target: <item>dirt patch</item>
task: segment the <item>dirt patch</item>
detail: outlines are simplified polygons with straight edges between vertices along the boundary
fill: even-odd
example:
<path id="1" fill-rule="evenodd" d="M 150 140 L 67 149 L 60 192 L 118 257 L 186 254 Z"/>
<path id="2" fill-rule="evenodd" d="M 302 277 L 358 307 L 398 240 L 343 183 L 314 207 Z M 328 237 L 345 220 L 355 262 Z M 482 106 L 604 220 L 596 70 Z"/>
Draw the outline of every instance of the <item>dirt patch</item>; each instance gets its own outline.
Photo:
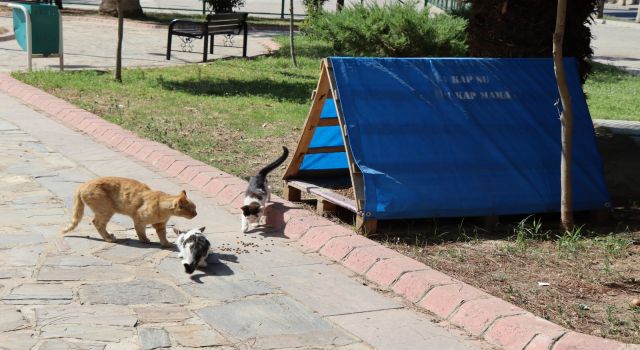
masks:
<path id="1" fill-rule="evenodd" d="M 408 221 L 389 223 L 373 237 L 387 246 L 430 266 L 564 327 L 580 332 L 618 340 L 629 343 L 640 343 L 640 308 L 631 306 L 632 299 L 640 297 L 640 209 L 635 209 L 632 217 L 622 212 L 617 212 L 613 222 L 624 222 L 624 225 L 592 229 L 585 225 L 576 235 L 563 234 L 554 227 L 537 226 L 538 220 L 556 224 L 559 220 L 553 217 L 537 218 L 522 218 L 523 222 L 514 217 L 500 224 L 496 231 L 487 232 L 469 222 L 442 221 Z M 547 287 L 539 283 L 549 283 Z"/>

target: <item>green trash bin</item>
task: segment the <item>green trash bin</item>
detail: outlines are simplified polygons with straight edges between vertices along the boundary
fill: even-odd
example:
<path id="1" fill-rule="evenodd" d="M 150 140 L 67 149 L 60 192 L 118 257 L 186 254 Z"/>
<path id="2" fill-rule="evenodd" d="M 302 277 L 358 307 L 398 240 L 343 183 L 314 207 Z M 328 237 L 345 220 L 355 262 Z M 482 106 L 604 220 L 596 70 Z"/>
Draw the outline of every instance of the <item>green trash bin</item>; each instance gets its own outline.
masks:
<path id="1" fill-rule="evenodd" d="M 47 57 L 54 55 L 59 55 L 60 59 L 60 69 L 63 69 L 62 23 L 60 14 L 58 8 L 54 5 L 30 3 L 11 3 L 7 4 L 13 9 L 13 25 L 16 40 L 21 48 L 29 53 L 29 70 L 31 70 L 31 59 L 33 55 L 40 55 Z"/>

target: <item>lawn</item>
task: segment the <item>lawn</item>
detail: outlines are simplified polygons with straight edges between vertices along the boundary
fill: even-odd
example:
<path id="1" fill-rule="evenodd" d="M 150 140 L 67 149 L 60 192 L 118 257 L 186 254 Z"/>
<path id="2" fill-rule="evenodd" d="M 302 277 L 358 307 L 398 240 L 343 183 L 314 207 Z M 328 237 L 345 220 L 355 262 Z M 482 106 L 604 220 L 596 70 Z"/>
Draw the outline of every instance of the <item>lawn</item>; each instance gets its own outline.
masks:
<path id="1" fill-rule="evenodd" d="M 584 86 L 584 90 L 587 96 L 587 100 L 591 114 L 593 119 L 607 119 L 630 120 L 640 121 L 640 82 L 640 75 L 634 75 L 615 67 L 598 63 L 594 63 L 593 72 L 588 78 Z"/>
<path id="2" fill-rule="evenodd" d="M 189 155 L 245 179 L 278 154 L 282 145 L 295 148 L 319 72 L 319 60 L 331 53 L 330 46 L 301 38 L 297 42 L 299 68 L 292 67 L 285 38 L 279 38 L 285 46 L 281 52 L 269 57 L 222 60 L 209 64 L 165 68 L 124 70 L 122 84 L 114 83 L 111 73 L 90 71 L 68 72 L 41 71 L 30 73 L 13 73 L 14 77 L 52 93 L 146 138 L 162 142 Z M 382 223 L 375 239 L 431 266 L 507 300 L 565 327 L 587 333 L 640 344 L 640 308 L 630 307 L 631 298 L 640 296 L 640 209 L 616 211 L 611 226 L 601 228 L 586 227 L 569 234 L 557 230 L 558 217 L 504 218 L 496 231 L 486 232 L 470 221 L 442 220 L 403 221 Z M 626 119 L 640 120 L 640 78 L 597 63 L 585 86 L 593 118 Z M 283 168 L 276 170 L 273 179 L 281 177 Z M 536 282 L 549 282 L 550 287 L 540 287 Z M 280 181 L 271 181 L 278 193 Z"/>
<path id="3" fill-rule="evenodd" d="M 292 68 L 289 57 L 277 55 L 246 60 L 238 59 L 220 60 L 208 65 L 192 65 L 155 69 L 132 69 L 123 71 L 123 84 L 115 83 L 111 74 L 93 71 L 58 72 L 42 71 L 30 73 L 12 73 L 15 77 L 52 93 L 57 96 L 150 139 L 164 143 L 193 157 L 231 173 L 245 178 L 254 173 L 267 161 L 281 152 L 281 145 L 294 147 L 309 108 L 310 96 L 319 76 L 319 59 L 326 54 L 327 47 L 299 39 L 299 68 Z"/>

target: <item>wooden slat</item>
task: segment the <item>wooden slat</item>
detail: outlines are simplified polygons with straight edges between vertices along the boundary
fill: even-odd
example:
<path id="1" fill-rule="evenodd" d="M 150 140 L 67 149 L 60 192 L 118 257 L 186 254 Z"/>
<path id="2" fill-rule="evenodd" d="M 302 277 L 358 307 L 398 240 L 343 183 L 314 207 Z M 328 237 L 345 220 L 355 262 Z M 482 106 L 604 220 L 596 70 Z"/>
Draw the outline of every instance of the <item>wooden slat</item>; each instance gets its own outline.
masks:
<path id="1" fill-rule="evenodd" d="M 339 121 L 338 118 L 321 118 L 318 123 L 318 126 L 337 126 L 339 125 Z"/>
<path id="2" fill-rule="evenodd" d="M 341 207 L 349 210 L 355 213 L 357 212 L 356 204 L 354 200 L 341 195 L 329 189 L 310 183 L 302 181 L 296 180 L 287 181 L 287 186 L 291 186 L 299 189 L 307 193 L 317 196 L 337 205 Z"/>
<path id="3" fill-rule="evenodd" d="M 298 144 L 285 173 L 283 178 L 286 180 L 294 177 L 297 175 L 304 156 L 307 152 L 316 127 L 318 125 L 323 107 L 329 92 L 329 78 L 327 75 L 324 59 L 321 64 L 321 71 L 319 80 L 316 88 L 316 92 L 312 103 Z"/>
<path id="4" fill-rule="evenodd" d="M 331 153 L 344 152 L 345 150 L 344 146 L 333 146 L 331 147 L 323 147 L 309 148 L 306 153 L 307 154 L 329 153 Z"/>

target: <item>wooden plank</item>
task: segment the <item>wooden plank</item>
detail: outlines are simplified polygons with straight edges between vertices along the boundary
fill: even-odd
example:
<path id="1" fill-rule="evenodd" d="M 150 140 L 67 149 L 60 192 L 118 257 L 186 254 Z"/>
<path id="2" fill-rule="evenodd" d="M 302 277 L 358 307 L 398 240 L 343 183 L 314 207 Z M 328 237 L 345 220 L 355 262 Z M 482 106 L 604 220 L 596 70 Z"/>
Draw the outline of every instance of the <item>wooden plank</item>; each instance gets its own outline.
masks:
<path id="1" fill-rule="evenodd" d="M 346 129 L 346 125 L 342 108 L 339 98 L 339 94 L 333 73 L 333 69 L 331 66 L 330 60 L 324 58 L 323 63 L 329 79 L 329 87 L 334 98 L 338 118 L 341 128 L 341 132 L 350 170 L 350 173 L 356 201 L 357 213 L 361 213 L 364 209 L 364 182 L 362 176 L 358 176 L 359 171 L 356 171 L 357 166 L 353 158 L 348 139 L 348 135 L 345 131 Z"/>
<path id="2" fill-rule="evenodd" d="M 300 190 L 326 200 L 341 207 L 349 210 L 355 213 L 357 212 L 356 204 L 354 200 L 341 195 L 331 190 L 318 185 L 298 180 L 292 180 L 287 182 L 288 186 L 294 187 Z"/>
<path id="3" fill-rule="evenodd" d="M 339 125 L 339 121 L 338 118 L 321 118 L 319 121 L 317 126 L 337 126 Z"/>
<path id="4" fill-rule="evenodd" d="M 344 146 L 333 146 L 329 147 L 321 147 L 309 148 L 306 153 L 307 154 L 327 153 L 331 153 L 344 152 L 345 150 Z"/>
<path id="5" fill-rule="evenodd" d="M 323 60 L 321 64 L 321 72 L 312 103 L 306 120 L 304 126 L 303 131 L 295 151 L 287 168 L 283 177 L 286 180 L 295 177 L 298 173 L 304 157 L 307 152 L 316 127 L 319 123 L 320 117 L 324 104 L 329 93 L 329 79 L 325 65 L 325 60 Z"/>

